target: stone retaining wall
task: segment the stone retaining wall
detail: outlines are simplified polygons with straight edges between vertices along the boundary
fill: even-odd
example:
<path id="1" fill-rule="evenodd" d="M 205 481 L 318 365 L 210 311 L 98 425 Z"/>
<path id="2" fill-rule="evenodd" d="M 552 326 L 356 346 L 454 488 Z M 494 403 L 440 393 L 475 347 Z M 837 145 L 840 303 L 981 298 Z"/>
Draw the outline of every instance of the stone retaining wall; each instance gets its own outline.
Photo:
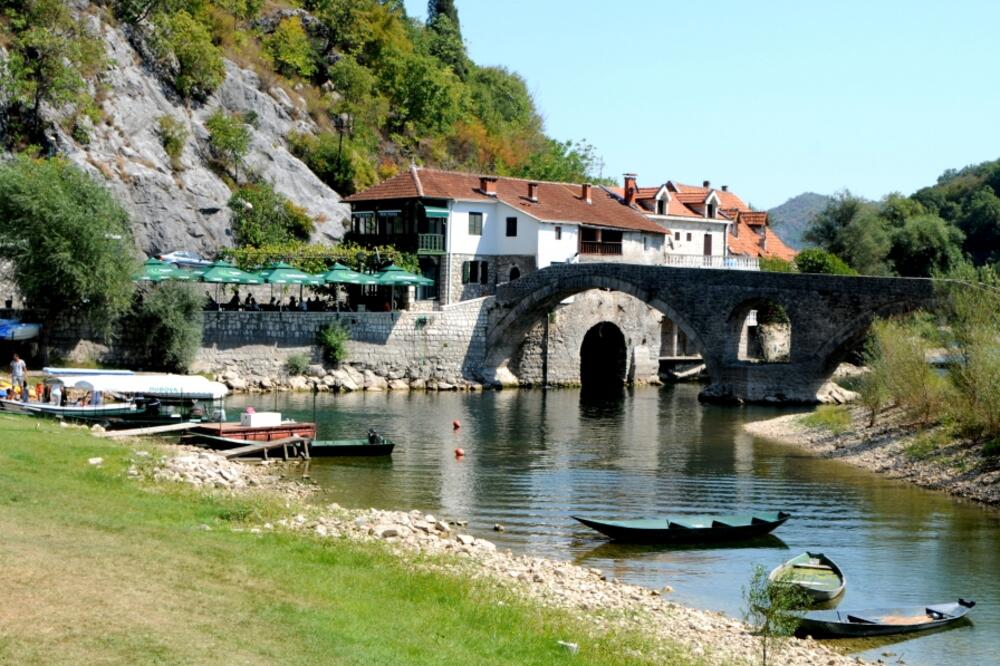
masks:
<path id="1" fill-rule="evenodd" d="M 299 312 L 211 312 L 205 314 L 203 344 L 193 370 L 227 375 L 227 380 L 238 385 L 244 382 L 250 387 L 273 383 L 289 375 L 285 365 L 290 356 L 306 355 L 314 366 L 322 366 L 321 349 L 315 344 L 319 330 L 331 322 L 339 322 L 352 336 L 346 344 L 349 364 L 357 370 L 370 372 L 388 380 L 403 379 L 461 385 L 463 378 L 471 382 L 481 371 L 487 323 L 486 299 L 476 299 L 430 312 L 368 312 L 321 313 Z M 315 376 L 320 372 L 315 368 L 309 373 Z"/>

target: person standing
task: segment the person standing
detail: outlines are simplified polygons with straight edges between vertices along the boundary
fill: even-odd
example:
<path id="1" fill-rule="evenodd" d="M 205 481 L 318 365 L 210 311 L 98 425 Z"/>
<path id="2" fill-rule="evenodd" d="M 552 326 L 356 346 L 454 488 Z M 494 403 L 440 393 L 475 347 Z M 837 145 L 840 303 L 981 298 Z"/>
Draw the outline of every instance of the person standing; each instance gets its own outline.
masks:
<path id="1" fill-rule="evenodd" d="M 27 368 L 25 362 L 15 353 L 10 364 L 11 376 L 11 381 L 12 387 L 18 387 L 20 392 L 20 397 L 23 402 L 28 402 L 29 398 L 26 381 Z"/>

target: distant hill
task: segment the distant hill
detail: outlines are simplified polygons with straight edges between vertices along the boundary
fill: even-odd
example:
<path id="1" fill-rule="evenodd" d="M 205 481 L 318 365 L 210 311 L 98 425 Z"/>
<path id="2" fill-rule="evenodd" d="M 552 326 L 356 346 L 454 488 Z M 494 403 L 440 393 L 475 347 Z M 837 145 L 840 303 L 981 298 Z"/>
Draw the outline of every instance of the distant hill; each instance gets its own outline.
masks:
<path id="1" fill-rule="evenodd" d="M 802 238 L 809 224 L 815 215 L 826 207 L 831 197 L 811 192 L 806 192 L 791 198 L 782 204 L 768 211 L 770 224 L 786 244 L 798 250 L 806 245 Z"/>

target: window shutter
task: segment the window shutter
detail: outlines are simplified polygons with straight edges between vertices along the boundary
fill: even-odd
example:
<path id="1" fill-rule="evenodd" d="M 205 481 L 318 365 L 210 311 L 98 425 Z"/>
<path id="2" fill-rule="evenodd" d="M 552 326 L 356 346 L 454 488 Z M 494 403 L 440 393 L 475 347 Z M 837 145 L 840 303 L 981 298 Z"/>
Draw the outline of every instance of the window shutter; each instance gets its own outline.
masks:
<path id="1" fill-rule="evenodd" d="M 480 283 L 484 285 L 488 284 L 488 262 L 482 260 L 480 268 Z"/>
<path id="2" fill-rule="evenodd" d="M 471 270 L 469 261 L 462 262 L 462 283 L 466 284 L 470 282 L 470 276 Z"/>

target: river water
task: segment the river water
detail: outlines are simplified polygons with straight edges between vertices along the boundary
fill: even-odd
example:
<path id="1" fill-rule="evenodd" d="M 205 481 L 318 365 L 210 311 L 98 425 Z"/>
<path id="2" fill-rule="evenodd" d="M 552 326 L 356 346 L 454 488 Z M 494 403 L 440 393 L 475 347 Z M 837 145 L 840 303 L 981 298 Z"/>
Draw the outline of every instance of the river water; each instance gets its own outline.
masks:
<path id="1" fill-rule="evenodd" d="M 469 520 L 469 531 L 518 552 L 569 560 L 598 568 L 619 579 L 653 588 L 673 587 L 667 598 L 740 617 L 742 590 L 757 563 L 769 569 L 802 550 L 822 550 L 845 570 L 849 584 L 839 606 L 846 609 L 953 601 L 960 596 L 978 601 L 971 624 L 906 640 L 837 644 L 865 658 L 913 664 L 1000 664 L 1000 511 L 929 492 L 833 461 L 815 458 L 788 446 L 751 437 L 741 430 L 742 423 L 787 413 L 776 408 L 707 406 L 697 402 L 698 385 L 637 389 L 612 398 L 592 398 L 576 390 L 424 393 L 278 394 L 230 399 L 231 412 L 249 405 L 306 421 L 317 417 L 320 439 L 358 438 L 373 426 L 398 443 L 392 459 L 316 459 L 309 464 L 312 478 L 324 487 L 324 499 L 354 508 L 422 509 L 446 518 Z M 771 537 L 744 547 L 632 547 L 615 545 L 569 518 L 572 514 L 609 518 L 782 509 L 795 515 Z M 460 461 L 452 453 L 457 446 L 467 451 Z M 493 532 L 494 523 L 504 524 L 504 532 Z"/>

